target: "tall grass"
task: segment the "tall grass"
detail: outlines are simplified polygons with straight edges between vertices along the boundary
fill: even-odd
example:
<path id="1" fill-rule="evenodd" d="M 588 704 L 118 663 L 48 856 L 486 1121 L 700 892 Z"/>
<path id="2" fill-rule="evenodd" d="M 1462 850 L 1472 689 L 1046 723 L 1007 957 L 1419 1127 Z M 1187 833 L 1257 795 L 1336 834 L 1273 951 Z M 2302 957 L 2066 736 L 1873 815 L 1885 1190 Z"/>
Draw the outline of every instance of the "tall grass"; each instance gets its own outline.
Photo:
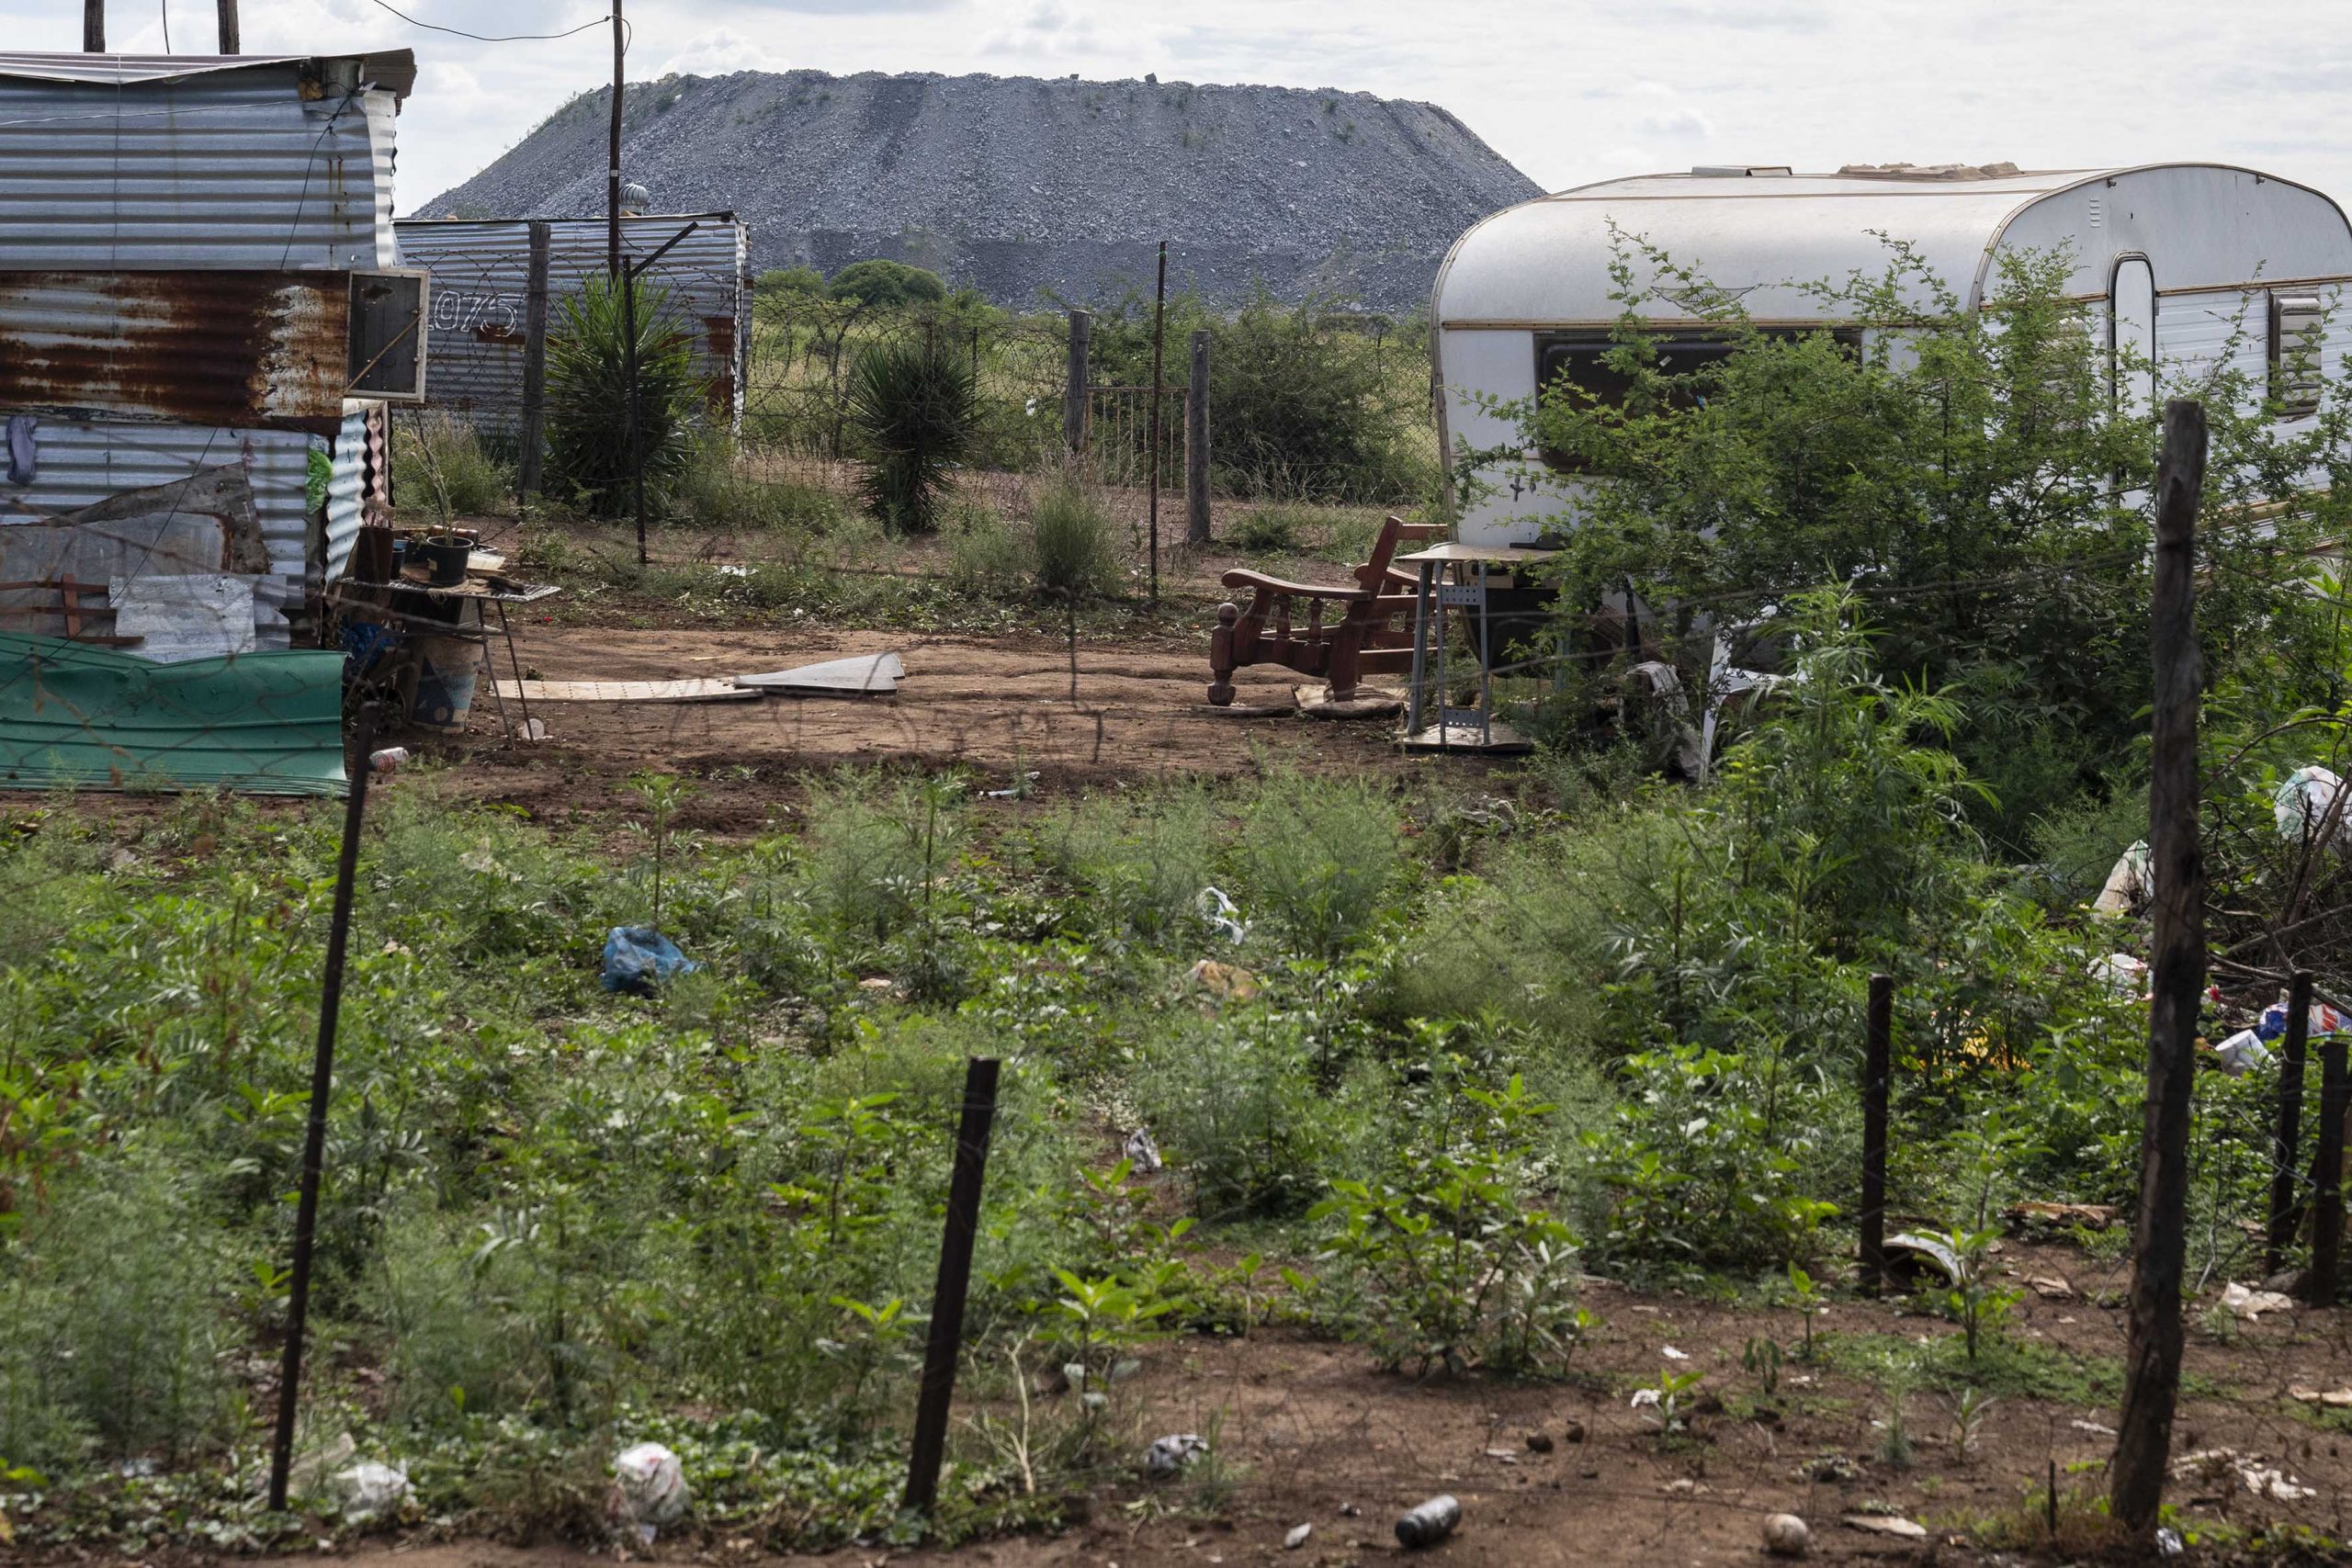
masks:
<path id="1" fill-rule="evenodd" d="M 1073 601 L 1107 592 L 1118 580 L 1120 568 L 1114 543 L 1115 524 L 1096 496 L 1077 478 L 1066 475 L 1047 482 L 1033 503 L 1030 516 L 1036 563 L 1035 579 L 1041 593 Z"/>
<path id="2" fill-rule="evenodd" d="M 394 421 L 391 434 L 392 479 L 396 501 L 413 515 L 432 514 L 443 522 L 506 510 L 514 495 L 514 475 L 511 466 L 492 459 L 472 424 L 439 411 Z"/>

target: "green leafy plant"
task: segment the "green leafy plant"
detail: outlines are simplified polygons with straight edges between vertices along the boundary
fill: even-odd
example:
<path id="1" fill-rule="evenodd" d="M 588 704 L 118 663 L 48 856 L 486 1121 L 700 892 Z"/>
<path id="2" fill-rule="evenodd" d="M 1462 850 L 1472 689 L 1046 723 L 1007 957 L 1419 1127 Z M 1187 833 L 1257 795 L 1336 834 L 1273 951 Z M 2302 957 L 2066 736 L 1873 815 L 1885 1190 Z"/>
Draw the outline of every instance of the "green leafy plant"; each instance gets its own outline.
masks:
<path id="1" fill-rule="evenodd" d="M 1769 1401 L 1777 1397 L 1782 1363 L 1782 1349 L 1778 1341 L 1768 1337 L 1750 1336 L 1743 1346 L 1742 1363 L 1745 1370 L 1757 1378 L 1762 1396 Z"/>
<path id="2" fill-rule="evenodd" d="M 695 794 L 691 784 L 676 775 L 654 772 L 642 772 L 631 777 L 630 786 L 648 814 L 641 829 L 651 843 L 651 923 L 658 929 L 662 920 L 666 862 L 675 847 L 673 826 L 677 811 Z"/>
<path id="3" fill-rule="evenodd" d="M 1967 1359 L 1974 1366 L 1985 1338 L 2000 1332 L 2011 1306 L 2023 1295 L 2020 1290 L 1994 1283 L 1990 1271 L 1991 1247 L 2000 1236 L 1996 1227 L 1977 1231 L 1953 1230 L 1938 1237 L 1958 1261 L 1958 1278 L 1935 1294 L 1937 1304 L 1962 1328 Z"/>
<path id="4" fill-rule="evenodd" d="M 1644 1411 L 1644 1418 L 1657 1428 L 1662 1447 L 1669 1444 L 1689 1433 L 1690 1395 L 1703 1379 L 1703 1372 L 1695 1367 L 1679 1371 L 1670 1366 L 1662 1368 L 1657 1385 L 1635 1391 L 1631 1403 L 1634 1408 Z"/>
<path id="5" fill-rule="evenodd" d="M 919 340 L 877 344 L 861 352 L 850 380 L 847 408 L 870 462 L 861 488 L 869 510 L 886 526 L 903 533 L 933 533 L 957 465 L 971 444 L 976 414 L 974 384 L 968 361 L 932 335 Z"/>
<path id="6" fill-rule="evenodd" d="M 1532 1204 L 1526 1159 L 1531 1124 L 1551 1111 L 1514 1077 L 1498 1091 L 1461 1084 L 1448 1093 L 1440 1121 L 1397 1156 L 1394 1172 L 1379 1181 L 1340 1179 L 1307 1217 L 1332 1226 L 1320 1257 L 1345 1282 L 1342 1302 L 1385 1368 L 1413 1362 L 1419 1376 L 1441 1365 L 1458 1373 L 1480 1363 L 1510 1374 L 1558 1373 L 1594 1323 L 1575 1303 L 1576 1249 L 1569 1228 Z"/>
<path id="7" fill-rule="evenodd" d="M 571 496 L 595 516 L 618 516 L 632 496 L 631 412 L 623 289 L 605 275 L 593 274 L 561 301 L 561 323 L 549 333 L 547 352 L 547 479 L 553 493 Z M 694 448 L 690 426 L 705 390 L 695 372 L 690 338 L 666 289 L 641 277 L 628 285 L 633 301 L 636 344 L 635 450 L 650 491 L 661 495 L 690 464 Z"/>

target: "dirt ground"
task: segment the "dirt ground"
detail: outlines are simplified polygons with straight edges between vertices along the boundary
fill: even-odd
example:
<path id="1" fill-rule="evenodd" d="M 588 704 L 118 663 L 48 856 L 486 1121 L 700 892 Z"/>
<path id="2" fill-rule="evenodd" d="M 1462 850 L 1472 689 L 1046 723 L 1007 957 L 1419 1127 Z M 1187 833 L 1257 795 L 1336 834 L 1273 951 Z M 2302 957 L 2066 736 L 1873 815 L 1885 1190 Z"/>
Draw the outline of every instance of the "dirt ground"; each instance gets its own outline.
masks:
<path id="1" fill-rule="evenodd" d="M 1815 1560 L 1951 1563 L 2004 1561 L 1962 1533 L 1986 1519 L 2009 1518 L 2036 1559 L 2053 1461 L 2062 1494 L 2103 1492 L 2113 1400 L 2076 1406 L 2018 1394 L 1992 1406 L 1968 1455 L 1958 1451 L 1951 1404 L 1939 1393 L 1915 1392 L 1904 1407 L 1917 1459 L 1904 1470 L 1882 1459 L 1889 1398 L 1867 1381 L 1790 1361 L 1770 1415 L 1757 1413 L 1760 1384 L 1741 1364 L 1749 1336 L 1770 1334 L 1793 1351 L 1801 1332 L 1794 1316 L 1595 1286 L 1588 1301 L 1605 1324 L 1568 1386 L 1520 1386 L 1379 1374 L 1362 1350 L 1266 1330 L 1241 1343 L 1179 1339 L 1148 1354 L 1137 1384 L 1136 1445 L 1156 1434 L 1216 1429 L 1235 1478 L 1230 1500 L 1216 1513 L 1187 1509 L 1179 1490 L 1127 1480 L 1098 1491 L 1089 1519 L 1054 1534 L 978 1542 L 949 1553 L 856 1547 L 801 1562 L 983 1564 L 992 1568 L 1204 1568 L 1221 1563 L 1343 1565 L 1404 1556 L 1390 1531 L 1398 1512 L 1442 1490 L 1460 1498 L 1464 1515 L 1454 1537 L 1414 1557 L 1469 1568 L 1557 1563 L 1698 1565 L 1759 1562 L 1763 1519 L 1787 1510 L 1809 1521 Z M 2294 1313 L 2240 1326 L 2227 1345 L 2192 1327 L 2175 1455 L 2223 1449 L 2280 1471 L 2281 1495 L 2253 1496 L 2230 1463 L 2177 1481 L 2167 1495 L 2188 1529 L 2290 1522 L 2344 1539 L 2352 1436 L 2293 1413 L 2290 1386 L 2338 1389 L 2352 1379 L 2345 1314 Z M 2122 1269 L 2066 1248 L 2009 1243 L 2003 1265 L 2016 1280 L 2065 1281 L 2064 1300 L 2027 1292 L 2011 1326 L 2023 1342 L 2113 1360 L 2123 1351 Z M 420 1568 L 577 1568 L 595 1552 L 415 1541 L 359 1549 Z M 1668 1449 L 1625 1393 L 1668 1365 L 1703 1371 L 1695 1438 Z M 1815 1332 L 1933 1337 L 1956 1331 L 1898 1303 L 1850 1303 L 1831 1307 Z M 656 1559 L 728 1563 L 757 1555 L 725 1540 L 656 1546 Z M 1874 1534 L 1843 1521 L 1876 1513 L 1917 1522 L 1924 1538 Z M 1314 1527 L 1302 1548 L 1285 1551 L 1284 1537 L 1301 1523 Z M 2079 1540 L 2080 1514 L 2069 1501 L 2061 1528 Z"/>
<path id="2" fill-rule="evenodd" d="M 605 807 L 628 773 L 645 769 L 694 773 L 718 795 L 718 813 L 752 811 L 793 773 L 884 761 L 969 768 L 978 789 L 1005 789 L 1033 772 L 1041 789 L 1179 776 L 1226 776 L 1259 768 L 1261 757 L 1307 769 L 1389 770 L 1439 765 L 1431 759 L 1408 762 L 1393 746 L 1396 719 L 1330 721 L 1251 714 L 1252 705 L 1285 707 L 1300 678 L 1280 671 L 1241 671 L 1233 709 L 1208 706 L 1205 640 L 1077 644 L 1059 639 L 1038 636 L 978 638 L 840 629 L 673 628 L 652 631 L 517 622 L 515 649 L 526 672 L 549 680 L 686 679 L 782 669 L 846 655 L 898 650 L 908 672 L 896 695 L 854 698 L 766 696 L 748 702 L 535 704 L 549 739 L 508 744 L 486 688 L 478 697 L 470 731 L 461 741 L 402 736 L 401 744 L 464 763 L 448 779 L 460 794 L 514 804 L 537 814 Z M 1465 775 L 1482 765 L 1458 757 L 1448 765 Z"/>

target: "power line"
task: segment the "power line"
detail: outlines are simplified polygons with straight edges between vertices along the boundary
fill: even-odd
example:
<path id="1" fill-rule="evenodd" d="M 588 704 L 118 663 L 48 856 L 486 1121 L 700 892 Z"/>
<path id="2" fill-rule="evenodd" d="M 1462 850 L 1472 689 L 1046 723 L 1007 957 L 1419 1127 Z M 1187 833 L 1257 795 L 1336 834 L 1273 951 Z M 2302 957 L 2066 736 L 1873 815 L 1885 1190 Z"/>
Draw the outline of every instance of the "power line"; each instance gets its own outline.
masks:
<path id="1" fill-rule="evenodd" d="M 479 41 L 491 42 L 555 40 L 568 38 L 600 26 L 610 19 L 609 13 L 563 32 L 548 34 L 507 35 L 489 36 L 423 21 L 399 9 L 385 0 L 372 0 L 377 6 L 414 27 Z"/>

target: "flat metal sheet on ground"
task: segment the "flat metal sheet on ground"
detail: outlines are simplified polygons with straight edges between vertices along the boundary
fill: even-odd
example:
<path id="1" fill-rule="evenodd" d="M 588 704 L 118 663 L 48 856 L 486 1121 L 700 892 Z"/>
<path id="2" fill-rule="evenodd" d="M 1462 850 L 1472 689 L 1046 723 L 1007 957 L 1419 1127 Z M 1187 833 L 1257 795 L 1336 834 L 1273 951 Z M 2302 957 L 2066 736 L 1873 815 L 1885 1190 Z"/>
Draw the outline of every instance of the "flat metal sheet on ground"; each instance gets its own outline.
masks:
<path id="1" fill-rule="evenodd" d="M 827 694 L 888 694 L 895 693 L 898 681 L 905 677 L 904 664 L 896 651 L 834 660 L 777 671 L 737 676 L 736 685 L 760 690 Z"/>
<path id="2" fill-rule="evenodd" d="M 741 687 L 731 679 L 707 678 L 666 681 L 571 681 L 551 680 L 498 681 L 497 691 L 502 698 L 528 702 L 680 703 L 757 699 L 763 694 L 759 689 Z"/>

